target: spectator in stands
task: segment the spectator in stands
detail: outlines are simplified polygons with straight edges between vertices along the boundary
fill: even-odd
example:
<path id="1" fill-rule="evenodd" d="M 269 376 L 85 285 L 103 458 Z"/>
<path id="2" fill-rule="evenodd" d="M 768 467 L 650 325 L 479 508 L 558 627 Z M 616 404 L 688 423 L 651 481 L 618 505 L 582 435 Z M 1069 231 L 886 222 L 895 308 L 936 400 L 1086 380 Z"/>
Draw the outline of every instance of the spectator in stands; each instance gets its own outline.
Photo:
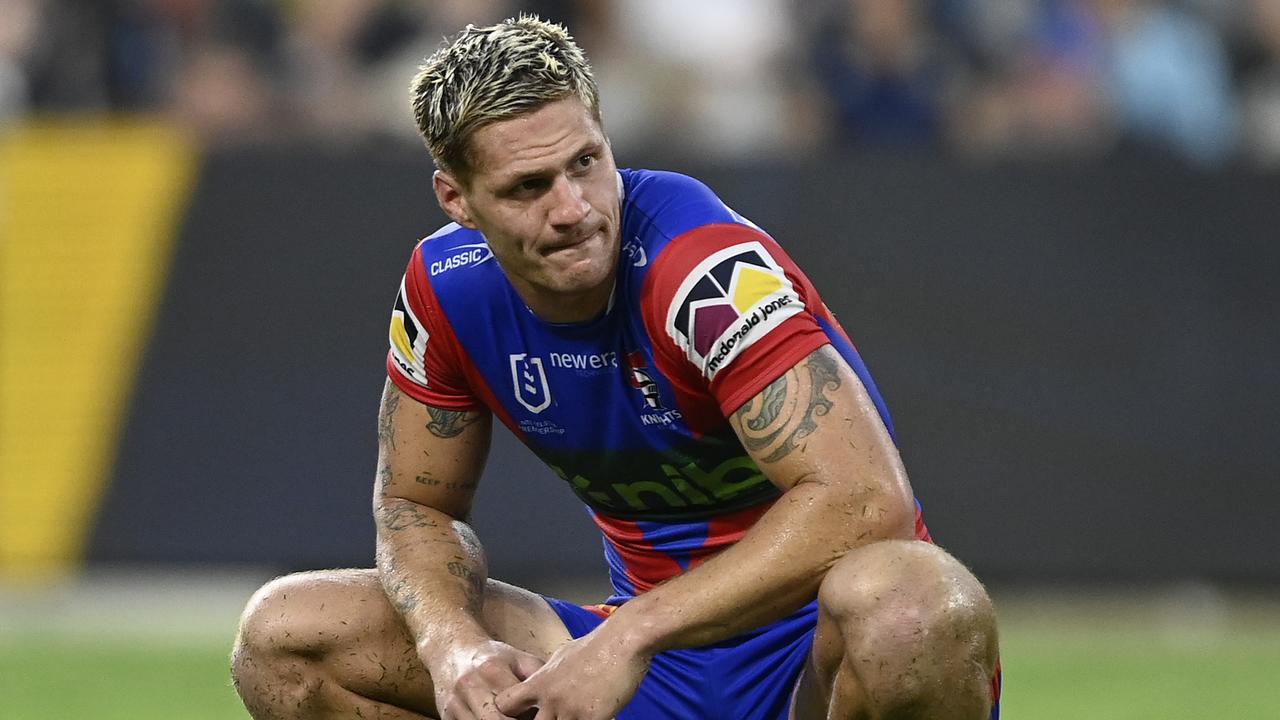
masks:
<path id="1" fill-rule="evenodd" d="M 795 40 L 785 0 L 614 0 L 605 14 L 608 41 L 589 43 L 604 94 L 602 105 L 611 109 L 608 124 L 612 140 L 621 147 L 658 143 L 667 151 L 695 150 L 705 156 L 736 157 L 749 150 L 754 156 L 785 153 L 804 141 L 807 106 L 793 91 L 799 86 L 787 71 Z"/>
<path id="2" fill-rule="evenodd" d="M 1280 167 L 1280 0 L 1249 0 L 1250 39 L 1248 61 L 1242 69 L 1241 88 L 1243 103 L 1243 140 L 1249 159 L 1265 167 Z"/>
<path id="3" fill-rule="evenodd" d="M 846 0 L 837 5 L 831 15 L 818 25 L 812 43 L 815 69 L 832 111 L 835 141 L 841 145 L 909 147 L 937 147 L 942 137 L 951 69 L 929 24 L 923 0 Z"/>
<path id="4" fill-rule="evenodd" d="M 1097 157 L 1114 147 L 1115 120 L 1103 88 L 1102 37 L 1079 0 L 971 0 L 952 13 L 972 71 L 967 78 L 954 116 L 953 139 L 958 150 L 969 156 L 1039 158 Z"/>
<path id="5" fill-rule="evenodd" d="M 1104 55 L 1107 89 L 1117 111 L 1126 139 L 1140 146 L 1166 151 L 1194 164 L 1207 167 L 1218 166 L 1229 160 L 1237 145 L 1237 110 L 1224 46 L 1212 27 L 1200 18 L 1173 5 L 1153 3 L 1149 0 L 1086 0 L 1105 41 Z"/>
<path id="6" fill-rule="evenodd" d="M 35 0 L 0 0 L 0 16 L 6 19 L 0 26 L 0 126 L 13 119 L 21 116 L 27 111 L 29 94 L 29 81 L 26 66 L 36 41 L 36 30 L 39 24 L 39 15 Z"/>

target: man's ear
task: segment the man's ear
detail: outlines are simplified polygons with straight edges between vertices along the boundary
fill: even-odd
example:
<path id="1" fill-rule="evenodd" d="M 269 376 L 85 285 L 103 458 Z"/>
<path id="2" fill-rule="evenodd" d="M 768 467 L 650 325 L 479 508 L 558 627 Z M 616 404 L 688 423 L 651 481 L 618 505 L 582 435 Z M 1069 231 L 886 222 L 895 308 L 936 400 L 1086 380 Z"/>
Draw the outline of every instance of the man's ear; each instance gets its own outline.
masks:
<path id="1" fill-rule="evenodd" d="M 462 191 L 463 184 L 455 177 L 437 169 L 433 174 L 433 189 L 440 207 L 451 220 L 468 229 L 476 229 L 476 225 L 471 215 L 468 202 Z"/>

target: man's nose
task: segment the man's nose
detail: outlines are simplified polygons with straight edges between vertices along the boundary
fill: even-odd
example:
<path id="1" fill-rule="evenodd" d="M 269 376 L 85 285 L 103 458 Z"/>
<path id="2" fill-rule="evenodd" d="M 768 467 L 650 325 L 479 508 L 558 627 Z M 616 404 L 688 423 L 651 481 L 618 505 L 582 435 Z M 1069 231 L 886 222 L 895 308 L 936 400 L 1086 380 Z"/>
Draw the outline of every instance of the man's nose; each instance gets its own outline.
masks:
<path id="1" fill-rule="evenodd" d="M 550 199 L 553 204 L 550 213 L 550 223 L 554 226 L 564 227 L 576 225 L 586 219 L 590 211 L 590 205 L 585 199 L 582 187 L 574 179 L 561 175 L 555 179 L 551 188 Z"/>

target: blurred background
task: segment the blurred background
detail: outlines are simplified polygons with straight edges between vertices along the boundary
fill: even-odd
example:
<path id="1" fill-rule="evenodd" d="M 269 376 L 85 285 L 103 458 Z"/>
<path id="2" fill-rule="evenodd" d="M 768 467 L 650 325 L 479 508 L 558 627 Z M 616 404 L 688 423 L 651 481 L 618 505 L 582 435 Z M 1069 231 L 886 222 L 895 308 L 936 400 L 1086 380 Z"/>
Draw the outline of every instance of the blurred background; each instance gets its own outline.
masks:
<path id="1" fill-rule="evenodd" d="M 1007 718 L 1280 718 L 1280 322 L 1280 0 L 543 0 L 0 0 L 0 718 L 243 718 L 224 667 L 238 612 L 256 586 L 280 572 L 373 563 L 369 505 L 388 312 L 412 245 L 444 222 L 430 192 L 431 161 L 415 135 L 406 87 L 419 62 L 455 30 L 529 11 L 566 23 L 593 60 L 618 164 L 692 173 L 779 240 L 808 273 L 861 351 L 894 413 L 900 447 L 933 535 L 989 583 L 1002 613 Z M 585 603 L 607 593 L 598 535 L 566 487 L 500 430 L 474 515 L 494 576 Z"/>

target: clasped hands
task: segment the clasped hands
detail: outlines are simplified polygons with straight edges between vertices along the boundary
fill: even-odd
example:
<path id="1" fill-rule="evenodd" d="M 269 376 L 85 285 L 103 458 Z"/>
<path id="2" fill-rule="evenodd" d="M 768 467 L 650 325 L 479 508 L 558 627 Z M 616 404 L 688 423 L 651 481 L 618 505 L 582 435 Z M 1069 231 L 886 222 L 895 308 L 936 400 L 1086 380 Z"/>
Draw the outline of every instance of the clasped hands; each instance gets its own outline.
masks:
<path id="1" fill-rule="evenodd" d="M 536 657 L 498 641 L 489 641 L 455 662 L 456 672 L 442 673 L 436 691 L 438 707 L 444 720 L 611 720 L 631 699 L 648 669 L 649 658 L 616 642 L 602 624 L 596 631 L 564 645 L 544 663 Z"/>

